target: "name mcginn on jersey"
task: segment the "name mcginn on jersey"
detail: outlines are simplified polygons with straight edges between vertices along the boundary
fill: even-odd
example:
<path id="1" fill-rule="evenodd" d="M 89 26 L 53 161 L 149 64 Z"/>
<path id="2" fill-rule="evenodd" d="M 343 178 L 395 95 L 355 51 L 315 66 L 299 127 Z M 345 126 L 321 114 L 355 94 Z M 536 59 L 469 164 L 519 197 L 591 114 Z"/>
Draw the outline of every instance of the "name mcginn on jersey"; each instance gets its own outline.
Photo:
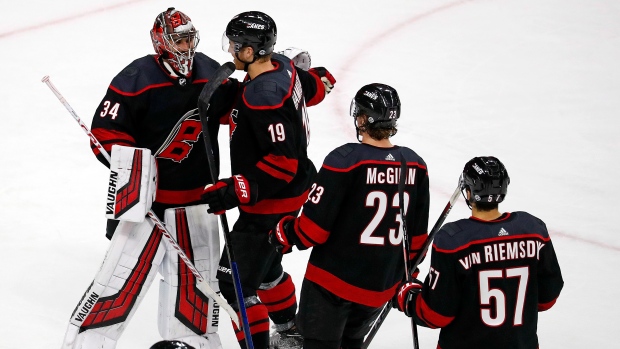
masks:
<path id="1" fill-rule="evenodd" d="M 384 171 L 380 170 L 376 167 L 368 167 L 367 170 L 367 175 L 366 184 L 398 184 L 400 176 L 401 170 L 399 167 L 387 167 Z M 407 168 L 408 170 L 406 182 L 405 184 L 410 185 L 415 185 L 415 180 L 416 168 Z"/>

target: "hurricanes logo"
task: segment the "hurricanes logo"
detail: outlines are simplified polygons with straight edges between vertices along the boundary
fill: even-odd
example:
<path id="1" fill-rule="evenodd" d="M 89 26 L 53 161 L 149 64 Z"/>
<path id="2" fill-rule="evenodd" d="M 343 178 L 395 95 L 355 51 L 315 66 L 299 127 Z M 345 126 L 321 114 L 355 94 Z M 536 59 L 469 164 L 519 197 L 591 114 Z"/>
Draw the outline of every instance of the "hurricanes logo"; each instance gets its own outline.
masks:
<path id="1" fill-rule="evenodd" d="M 232 109 L 232 110 L 229 117 L 229 128 L 230 132 L 229 136 L 231 140 L 235 130 L 236 130 L 237 124 L 238 110 L 236 109 Z"/>
<path id="2" fill-rule="evenodd" d="M 184 115 L 177 123 L 170 133 L 165 141 L 155 154 L 156 158 L 165 158 L 179 163 L 188 157 L 194 146 L 194 143 L 197 142 L 202 131 L 202 127 L 197 110 L 198 109 L 193 109 Z"/>

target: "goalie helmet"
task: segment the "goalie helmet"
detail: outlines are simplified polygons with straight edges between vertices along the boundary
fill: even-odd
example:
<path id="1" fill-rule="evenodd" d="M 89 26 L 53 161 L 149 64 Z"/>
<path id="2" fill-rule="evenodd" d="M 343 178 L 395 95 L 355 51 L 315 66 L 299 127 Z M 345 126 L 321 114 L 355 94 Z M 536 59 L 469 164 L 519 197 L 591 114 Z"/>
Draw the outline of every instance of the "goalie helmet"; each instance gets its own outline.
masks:
<path id="1" fill-rule="evenodd" d="M 178 73 L 187 77 L 191 75 L 194 57 L 199 40 L 199 35 L 193 24 L 188 16 L 182 12 L 170 7 L 156 17 L 153 27 L 150 32 L 153 46 L 157 55 L 161 57 Z"/>
<path id="2" fill-rule="evenodd" d="M 503 164 L 495 157 L 491 156 L 476 157 L 467 162 L 462 173 L 460 182 L 461 190 L 466 200 L 468 205 L 470 205 L 470 201 L 484 203 L 499 203 L 503 201 L 506 195 L 510 179 L 507 171 Z M 471 192 L 470 200 L 467 200 L 466 189 Z"/>
<path id="3" fill-rule="evenodd" d="M 357 92 L 351 103 L 350 111 L 350 115 L 355 118 L 361 115 L 366 115 L 368 128 L 379 128 L 390 129 L 396 127 L 396 122 L 400 116 L 401 104 L 397 91 L 390 86 L 378 83 L 373 83 L 364 86 Z"/>
<path id="4" fill-rule="evenodd" d="M 187 344 L 183 342 L 179 341 L 172 340 L 172 341 L 165 340 L 155 343 L 152 347 L 151 345 L 150 349 L 195 349 L 194 347 Z"/>
<path id="5" fill-rule="evenodd" d="M 265 56 L 273 52 L 277 37 L 277 29 L 274 20 L 268 15 L 262 12 L 256 11 L 249 11 L 237 15 L 231 19 L 226 28 L 222 42 L 224 51 L 232 53 L 239 52 L 242 47 L 253 47 L 255 57 Z"/>

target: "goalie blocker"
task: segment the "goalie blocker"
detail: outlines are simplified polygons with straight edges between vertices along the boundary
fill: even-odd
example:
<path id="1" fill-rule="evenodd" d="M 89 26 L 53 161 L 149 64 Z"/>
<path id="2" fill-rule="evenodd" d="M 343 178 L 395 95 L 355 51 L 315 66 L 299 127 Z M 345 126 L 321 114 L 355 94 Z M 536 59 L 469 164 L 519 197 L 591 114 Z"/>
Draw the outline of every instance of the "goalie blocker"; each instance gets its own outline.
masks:
<path id="1" fill-rule="evenodd" d="M 150 150 L 146 148 L 137 148 L 117 145 L 113 145 L 111 154 L 109 183 L 106 202 L 106 218 L 111 219 L 138 223 L 143 222 L 155 198 L 157 186 L 157 168 Z"/>

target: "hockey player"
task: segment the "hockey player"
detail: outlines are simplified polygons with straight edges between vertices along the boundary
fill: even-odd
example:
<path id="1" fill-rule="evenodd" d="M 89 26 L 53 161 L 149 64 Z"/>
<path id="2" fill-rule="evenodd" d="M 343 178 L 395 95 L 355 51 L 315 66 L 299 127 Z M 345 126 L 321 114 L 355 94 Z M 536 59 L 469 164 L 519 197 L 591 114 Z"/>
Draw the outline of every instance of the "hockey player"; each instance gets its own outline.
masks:
<path id="1" fill-rule="evenodd" d="M 203 196 L 209 205 L 209 211 L 218 214 L 238 206 L 239 216 L 231 231 L 229 248 L 235 253 L 254 348 L 267 349 L 269 340 L 269 317 L 274 322 L 276 330 L 285 331 L 293 328 L 297 305 L 294 286 L 290 276 L 283 269 L 281 263 L 282 256 L 269 245 L 268 238 L 270 229 L 285 215 L 296 214 L 307 198 L 310 185 L 317 170 L 307 156 L 309 128 L 305 107 L 320 103 L 333 86 L 335 79 L 325 68 L 313 68 L 308 71 L 295 67 L 290 59 L 273 51 L 277 36 L 276 24 L 270 16 L 257 10 L 236 15 L 227 25 L 223 39 L 223 49 L 231 53 L 237 70 L 244 70 L 248 74 L 243 82 L 231 79 L 216 90 L 210 102 L 208 118 L 228 120 L 230 130 L 230 152 L 232 177 L 220 180 L 206 189 Z M 238 310 L 228 255 L 224 250 L 217 275 L 221 292 L 231 305 Z M 244 333 L 235 326 L 236 335 L 241 347 L 245 347 Z"/>
<path id="2" fill-rule="evenodd" d="M 426 164 L 422 158 L 409 148 L 393 145 L 389 139 L 398 131 L 396 123 L 400 116 L 401 105 L 396 89 L 384 84 L 374 83 L 362 87 L 351 102 L 351 112 L 360 143 L 349 143 L 335 149 L 326 157 L 299 218 L 288 216 L 281 219 L 270 236 L 270 241 L 281 253 L 288 253 L 294 245 L 301 250 L 313 247 L 302 286 L 297 324 L 304 339 L 303 349 L 331 348 L 360 348 L 365 336 L 384 305 L 390 300 L 405 277 L 405 264 L 416 257 L 427 236 L 429 204 L 429 182 Z M 404 205 L 409 242 L 403 242 L 398 186 L 402 158 L 406 163 Z M 403 246 L 407 246 L 407 261 L 404 257 Z"/>
<path id="3" fill-rule="evenodd" d="M 474 157 L 465 165 L 461 179 L 461 190 L 472 212 L 472 217 L 447 224 L 437 233 L 433 243 L 430 271 L 423 284 L 412 282 L 403 285 L 397 295 L 399 309 L 414 319 L 417 324 L 432 328 L 441 328 L 438 348 L 538 349 L 537 326 L 539 312 L 547 310 L 553 306 L 563 286 L 563 281 L 557 258 L 545 224 L 539 219 L 525 212 L 500 213 L 498 204 L 504 200 L 510 180 L 504 165 L 495 157 Z"/>
<path id="4" fill-rule="evenodd" d="M 197 110 L 198 97 L 207 79 L 219 66 L 218 62 L 195 50 L 200 36 L 188 16 L 172 7 L 156 16 L 151 33 L 151 38 L 156 54 L 147 55 L 132 62 L 113 79 L 93 118 L 91 131 L 109 154 L 113 145 L 147 148 L 154 154 L 158 172 L 156 198 L 151 208 L 176 235 L 176 240 L 210 285 L 217 291 L 216 270 L 219 259 L 219 239 L 216 217 L 208 214 L 200 196 L 210 177 L 206 153 L 201 132 L 210 132 L 211 140 L 216 140 L 219 125 L 216 119 L 209 130 L 202 130 Z M 162 240 L 162 233 L 147 219 L 140 223 L 111 221 L 107 235 L 112 241 L 100 270 L 71 317 L 63 348 L 112 349 L 121 335 L 151 284 L 159 268 L 164 278 L 160 284 L 159 317 L 158 326 L 163 339 L 179 339 L 198 349 L 212 349 L 221 348 L 217 331 L 219 308 L 196 287 L 196 280 L 185 264 Z M 93 145 L 93 150 L 103 164 L 110 165 Z"/>

